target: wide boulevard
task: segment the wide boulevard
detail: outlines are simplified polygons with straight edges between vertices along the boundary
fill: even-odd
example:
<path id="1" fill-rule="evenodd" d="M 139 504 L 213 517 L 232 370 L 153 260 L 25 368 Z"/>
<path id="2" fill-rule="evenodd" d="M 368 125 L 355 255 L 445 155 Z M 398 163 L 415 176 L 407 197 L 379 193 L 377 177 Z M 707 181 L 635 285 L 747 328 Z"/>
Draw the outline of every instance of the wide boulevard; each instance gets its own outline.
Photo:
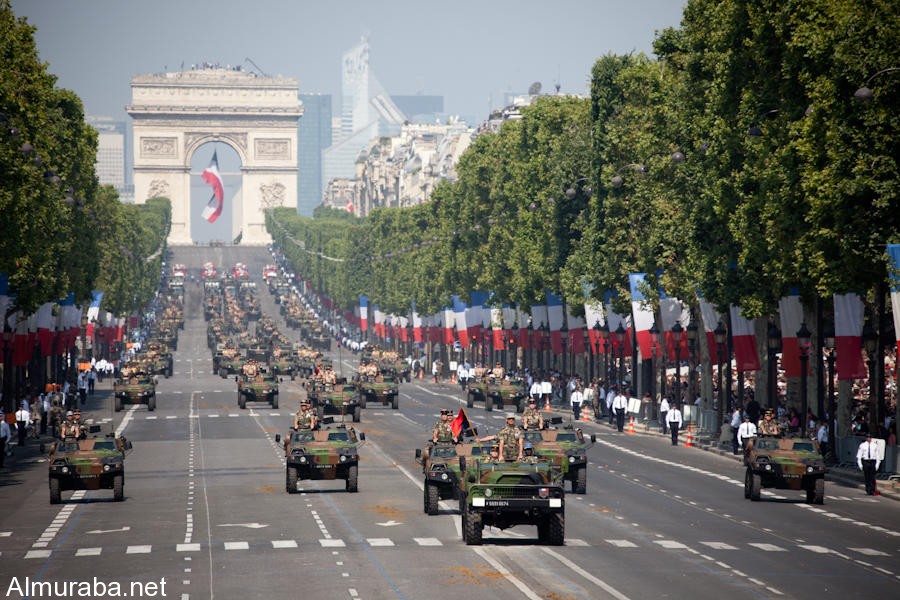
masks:
<path id="1" fill-rule="evenodd" d="M 142 596 L 187 599 L 303 598 L 315 599 L 441 599 L 724 598 L 890 598 L 900 587 L 900 507 L 896 502 L 828 482 L 824 506 L 807 505 L 801 492 L 764 492 L 762 502 L 745 501 L 740 463 L 696 448 L 674 447 L 660 436 L 618 434 L 604 424 L 580 423 L 598 442 L 590 449 L 587 494 L 566 496 L 566 544 L 560 547 L 538 545 L 534 526 L 485 531 L 484 546 L 465 546 L 456 505 L 445 501 L 438 516 L 423 513 L 421 468 L 414 460 L 414 450 L 425 442 L 441 407 L 456 409 L 465 404 L 457 386 L 415 380 L 402 384 L 399 410 L 369 404 L 358 427 L 367 434 L 359 469 L 359 493 L 346 493 L 342 481 L 302 481 L 300 494 L 286 494 L 283 452 L 274 435 L 286 432 L 303 393 L 302 380 L 282 382 L 279 409 L 256 403 L 239 410 L 235 381 L 212 374 L 199 284 L 187 284 L 184 328 L 179 338 L 173 377 L 158 381 L 156 411 L 133 405 L 114 413 L 110 381 L 104 381 L 87 403 L 86 417 L 126 436 L 135 446 L 126 461 L 125 501 L 113 503 L 111 491 L 63 492 L 63 505 L 49 504 L 46 457 L 34 448 L 15 457 L 12 469 L 0 473 L 0 593 L 19 598 L 14 582 L 118 582 L 126 592 L 132 582 L 153 583 Z M 277 316 L 277 307 L 261 279 L 262 266 L 272 258 L 264 248 L 176 248 L 173 256 L 199 278 L 200 265 L 210 259 L 222 270 L 239 261 L 248 263 L 266 314 Z M 497 432 L 502 423 L 502 412 L 485 413 L 479 404 L 470 414 L 481 434 Z M 351 376 L 358 358 L 333 344 L 331 353 L 339 375 Z M 298 336 L 278 317 L 279 328 L 296 341 Z"/>

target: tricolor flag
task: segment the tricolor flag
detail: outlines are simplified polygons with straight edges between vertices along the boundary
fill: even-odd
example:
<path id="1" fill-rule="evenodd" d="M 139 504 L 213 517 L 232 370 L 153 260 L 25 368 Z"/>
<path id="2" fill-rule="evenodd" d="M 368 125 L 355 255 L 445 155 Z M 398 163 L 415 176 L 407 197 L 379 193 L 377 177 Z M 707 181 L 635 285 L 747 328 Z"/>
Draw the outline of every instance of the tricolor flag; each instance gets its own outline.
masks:
<path id="1" fill-rule="evenodd" d="M 677 321 L 682 326 L 683 330 L 680 341 L 678 355 L 680 359 L 689 357 L 689 352 L 686 327 L 690 324 L 691 317 L 689 308 L 677 298 L 668 296 L 660 284 L 658 289 L 659 295 L 661 329 L 665 332 L 666 352 L 669 359 L 673 361 L 676 359 L 674 332 L 671 330 Z"/>
<path id="2" fill-rule="evenodd" d="M 212 159 L 208 167 L 202 173 L 203 180 L 211 186 L 213 190 L 213 194 L 202 213 L 202 217 L 211 223 L 215 221 L 221 215 L 223 206 L 224 190 L 223 181 L 218 169 L 217 154 L 215 150 Z"/>
<path id="3" fill-rule="evenodd" d="M 782 336 L 782 367 L 785 372 L 785 377 L 796 378 L 801 376 L 799 347 L 797 334 L 803 323 L 803 311 L 799 296 L 799 291 L 795 288 L 790 288 L 787 295 L 779 300 L 779 311 Z"/>
<path id="4" fill-rule="evenodd" d="M 891 301 L 895 332 L 897 340 L 897 345 L 898 353 L 900 353 L 900 244 L 887 244 L 887 251 L 889 259 L 888 268 L 888 274 L 890 283 L 891 295 Z"/>
<path id="5" fill-rule="evenodd" d="M 467 348 L 470 344 L 469 333 L 469 329 L 466 316 L 467 307 L 466 303 L 460 300 L 459 296 L 453 295 L 451 298 L 453 303 L 454 321 L 456 326 L 457 338 L 460 344 L 463 348 Z"/>
<path id="6" fill-rule="evenodd" d="M 864 318 L 864 304 L 858 295 L 854 293 L 840 295 L 834 294 L 835 332 L 835 344 L 837 352 L 836 365 L 839 380 L 849 380 L 867 377 L 866 368 L 862 358 L 861 343 Z"/>
<path id="7" fill-rule="evenodd" d="M 562 353 L 562 343 L 561 330 L 564 319 L 564 314 L 561 295 L 557 295 L 546 291 L 545 293 L 548 318 L 551 340 L 551 347 L 553 354 L 558 354 Z"/>
<path id="8" fill-rule="evenodd" d="M 645 284 L 646 273 L 630 273 L 629 278 L 634 323 L 636 336 L 641 356 L 646 359 L 652 356 L 652 343 L 650 331 L 654 323 L 654 314 L 645 296 L 642 288 Z"/>
<path id="9" fill-rule="evenodd" d="M 741 372 L 760 370 L 761 366 L 756 344 L 754 321 L 743 316 L 739 306 L 731 305 L 729 309 L 731 320 L 734 355 L 737 370 Z"/>
<path id="10" fill-rule="evenodd" d="M 360 328 L 362 332 L 367 332 L 368 328 L 368 295 L 359 295 L 359 310 Z"/>
<path id="11" fill-rule="evenodd" d="M 411 301 L 411 309 L 410 318 L 413 328 L 413 340 L 417 343 L 421 343 L 425 341 L 423 335 L 423 321 L 421 316 L 417 312 L 414 298 Z"/>
<path id="12" fill-rule="evenodd" d="M 613 290 L 607 290 L 604 294 L 604 300 L 605 304 L 607 321 L 610 332 L 610 339 L 611 343 L 610 350 L 615 355 L 619 350 L 616 342 L 614 333 L 618 330 L 621 325 L 625 333 L 625 338 L 623 342 L 621 350 L 624 356 L 632 353 L 631 332 L 631 326 L 628 316 L 617 314 L 613 308 L 613 300 L 618 294 Z"/>
<path id="13" fill-rule="evenodd" d="M 491 306 L 489 310 L 493 344 L 495 350 L 501 350 L 506 349 L 506 339 L 504 333 L 504 328 L 503 307 L 495 307 Z"/>
<path id="14" fill-rule="evenodd" d="M 718 349 L 715 338 L 715 330 L 722 321 L 722 317 L 711 303 L 704 298 L 698 289 L 697 293 L 703 325 L 707 342 L 707 348 L 711 360 L 718 364 Z"/>

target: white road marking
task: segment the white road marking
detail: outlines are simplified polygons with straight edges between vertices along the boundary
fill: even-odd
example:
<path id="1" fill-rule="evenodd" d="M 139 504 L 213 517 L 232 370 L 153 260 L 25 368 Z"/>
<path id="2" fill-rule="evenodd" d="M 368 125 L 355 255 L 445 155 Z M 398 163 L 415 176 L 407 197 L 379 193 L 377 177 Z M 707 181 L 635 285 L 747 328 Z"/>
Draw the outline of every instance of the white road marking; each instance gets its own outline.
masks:
<path id="1" fill-rule="evenodd" d="M 322 547 L 344 547 L 346 546 L 345 542 L 341 539 L 319 539 L 319 542 Z"/>
<path id="2" fill-rule="evenodd" d="M 100 555 L 102 551 L 102 547 L 95 547 L 91 548 L 80 548 L 76 551 L 75 556 L 96 556 Z"/>
<path id="3" fill-rule="evenodd" d="M 419 538 L 415 537 L 414 540 L 419 546 L 442 546 L 443 544 L 439 539 L 431 537 L 425 538 Z"/>
<path id="4" fill-rule="evenodd" d="M 779 546 L 773 544 L 763 543 L 749 543 L 748 545 L 759 549 L 764 551 L 771 552 L 784 552 L 787 550 Z"/>
<path id="5" fill-rule="evenodd" d="M 573 571 L 602 589 L 611 596 L 619 600 L 630 600 L 627 596 L 615 588 L 586 571 L 574 562 L 554 551 L 542 546 L 541 550 L 546 554 L 556 559 L 560 562 L 568 567 Z"/>
<path id="6" fill-rule="evenodd" d="M 224 550 L 248 550 L 249 546 L 248 542 L 244 541 L 240 541 L 236 542 L 224 542 Z"/>
<path id="7" fill-rule="evenodd" d="M 176 549 L 177 552 L 195 552 L 201 550 L 201 545 L 198 543 L 186 543 L 182 544 L 177 544 Z"/>
<path id="8" fill-rule="evenodd" d="M 622 539 L 607 539 L 606 542 L 610 544 L 619 548 L 634 548 L 638 546 L 630 541 Z"/>
<path id="9" fill-rule="evenodd" d="M 394 542 L 389 538 L 367 538 L 367 542 L 370 546 L 377 547 L 388 547 L 395 546 Z"/>
<path id="10" fill-rule="evenodd" d="M 152 545 L 136 545 L 132 546 L 128 546 L 126 550 L 126 554 L 138 554 L 151 553 L 152 549 Z"/>
<path id="11" fill-rule="evenodd" d="M 688 547 L 685 544 L 672 540 L 657 540 L 653 542 L 667 549 L 684 549 Z"/>
<path id="12" fill-rule="evenodd" d="M 296 548 L 299 546 L 295 540 L 273 540 L 271 541 L 273 549 L 292 548 Z"/>
<path id="13" fill-rule="evenodd" d="M 864 555 L 871 556 L 890 556 L 886 553 L 875 549 L 869 548 L 849 548 L 847 549 Z"/>
<path id="14" fill-rule="evenodd" d="M 714 549 L 721 550 L 737 550 L 738 548 L 729 544 L 722 542 L 711 542 L 701 541 L 700 543 Z"/>

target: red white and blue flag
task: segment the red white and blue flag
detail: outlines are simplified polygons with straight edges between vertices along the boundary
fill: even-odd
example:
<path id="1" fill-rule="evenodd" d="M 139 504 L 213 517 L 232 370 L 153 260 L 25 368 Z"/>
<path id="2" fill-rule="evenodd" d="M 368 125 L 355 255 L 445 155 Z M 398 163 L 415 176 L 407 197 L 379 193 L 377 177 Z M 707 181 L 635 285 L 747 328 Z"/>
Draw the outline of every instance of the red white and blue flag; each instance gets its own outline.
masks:
<path id="1" fill-rule="evenodd" d="M 224 191 L 224 186 L 223 181 L 218 169 L 217 154 L 215 150 L 212 159 L 208 167 L 203 171 L 202 176 L 203 180 L 211 186 L 213 190 L 213 194 L 202 213 L 202 217 L 211 223 L 215 221 L 221 215 L 223 207 Z"/>

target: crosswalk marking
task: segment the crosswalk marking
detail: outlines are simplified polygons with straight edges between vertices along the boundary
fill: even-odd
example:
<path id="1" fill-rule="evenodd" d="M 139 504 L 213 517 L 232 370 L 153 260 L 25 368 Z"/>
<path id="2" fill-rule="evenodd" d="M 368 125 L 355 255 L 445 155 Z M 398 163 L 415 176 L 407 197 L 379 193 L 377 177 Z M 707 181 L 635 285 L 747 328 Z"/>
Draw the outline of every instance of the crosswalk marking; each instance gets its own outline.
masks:
<path id="1" fill-rule="evenodd" d="M 826 554 L 832 551 L 831 550 L 822 546 L 814 545 L 801 545 L 798 547 L 820 554 Z"/>
<path id="2" fill-rule="evenodd" d="M 607 539 L 606 542 L 610 544 L 619 548 L 634 548 L 638 546 L 630 541 L 621 539 Z"/>
<path id="3" fill-rule="evenodd" d="M 50 550 L 29 550 L 26 554 L 24 558 L 29 559 L 46 558 L 50 556 L 52 551 Z"/>
<path id="4" fill-rule="evenodd" d="M 76 552 L 75 556 L 95 556 L 100 555 L 102 551 L 102 547 L 95 547 L 91 548 L 79 548 Z"/>
<path id="5" fill-rule="evenodd" d="M 580 547 L 587 547 L 590 545 L 585 540 L 576 538 L 565 538 L 565 546 Z"/>
<path id="6" fill-rule="evenodd" d="M 248 550 L 249 546 L 248 542 L 241 541 L 239 542 L 224 542 L 224 550 Z"/>
<path id="7" fill-rule="evenodd" d="M 785 552 L 785 549 L 776 545 L 765 543 L 749 543 L 749 545 L 757 548 L 764 551 L 773 552 Z"/>
<path id="8" fill-rule="evenodd" d="M 296 540 L 273 540 L 271 541 L 273 549 L 294 548 L 298 547 Z"/>
<path id="9" fill-rule="evenodd" d="M 149 553 L 153 550 L 151 545 L 135 545 L 133 546 L 128 546 L 126 550 L 126 554 L 136 554 Z"/>
<path id="10" fill-rule="evenodd" d="M 185 543 L 181 544 L 177 544 L 176 549 L 177 552 L 193 552 L 200 551 L 201 548 L 199 543 Z"/>
<path id="11" fill-rule="evenodd" d="M 702 541 L 700 543 L 714 549 L 721 550 L 738 550 L 735 546 L 722 542 L 710 542 Z"/>
<path id="12" fill-rule="evenodd" d="M 436 538 L 430 537 L 428 538 L 413 538 L 416 543 L 421 546 L 443 546 L 442 542 Z"/>
<path id="13" fill-rule="evenodd" d="M 688 547 L 685 544 L 672 540 L 657 540 L 653 542 L 667 549 L 684 549 Z"/>
<path id="14" fill-rule="evenodd" d="M 389 538 L 367 538 L 367 541 L 370 546 L 377 547 L 387 547 L 395 545 L 393 541 Z"/>
<path id="15" fill-rule="evenodd" d="M 888 556 L 888 554 L 884 552 L 877 550 L 869 548 L 849 548 L 847 549 L 867 556 Z"/>
<path id="16" fill-rule="evenodd" d="M 341 539 L 319 539 L 319 542 L 322 547 L 344 547 L 346 546 L 345 542 Z"/>

